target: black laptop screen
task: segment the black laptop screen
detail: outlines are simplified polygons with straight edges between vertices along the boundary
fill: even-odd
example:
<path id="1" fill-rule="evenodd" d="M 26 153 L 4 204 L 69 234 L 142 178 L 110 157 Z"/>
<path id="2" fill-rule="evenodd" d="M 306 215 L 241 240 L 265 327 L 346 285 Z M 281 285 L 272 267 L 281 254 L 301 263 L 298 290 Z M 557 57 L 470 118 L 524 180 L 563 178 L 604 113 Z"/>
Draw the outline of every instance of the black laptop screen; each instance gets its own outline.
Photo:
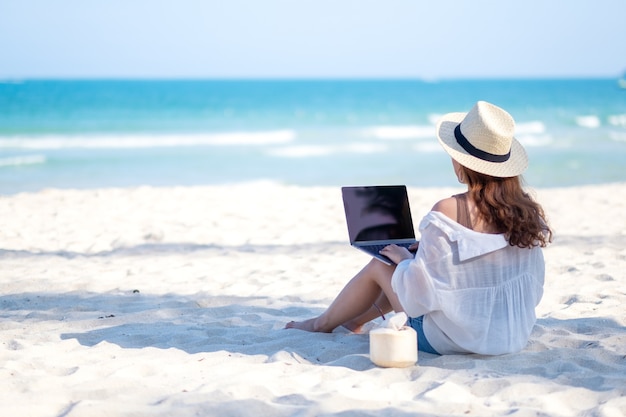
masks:
<path id="1" fill-rule="evenodd" d="M 415 235 L 411 218 L 406 186 L 364 186 L 362 187 L 342 187 L 342 193 L 350 240 L 351 243 L 364 241 L 398 239 L 414 239 Z"/>

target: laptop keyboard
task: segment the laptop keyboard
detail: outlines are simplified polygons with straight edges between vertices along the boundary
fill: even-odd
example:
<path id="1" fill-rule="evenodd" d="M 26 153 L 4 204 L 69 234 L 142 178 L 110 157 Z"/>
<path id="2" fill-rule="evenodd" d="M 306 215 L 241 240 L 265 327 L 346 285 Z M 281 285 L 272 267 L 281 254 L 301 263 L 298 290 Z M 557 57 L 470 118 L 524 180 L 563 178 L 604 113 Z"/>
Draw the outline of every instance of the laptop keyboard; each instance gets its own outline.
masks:
<path id="1" fill-rule="evenodd" d="M 380 250 L 389 245 L 387 244 L 373 244 L 371 245 L 359 245 L 359 247 L 363 249 L 372 254 L 379 254 Z M 403 247 L 407 248 L 413 243 L 401 243 L 396 245 Z"/>

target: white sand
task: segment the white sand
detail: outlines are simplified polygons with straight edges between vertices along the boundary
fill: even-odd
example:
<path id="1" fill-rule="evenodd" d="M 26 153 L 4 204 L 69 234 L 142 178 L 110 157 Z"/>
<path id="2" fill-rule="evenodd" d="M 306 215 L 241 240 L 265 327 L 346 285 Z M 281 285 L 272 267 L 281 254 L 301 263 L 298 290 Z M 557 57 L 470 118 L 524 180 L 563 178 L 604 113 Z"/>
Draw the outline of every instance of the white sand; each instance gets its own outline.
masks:
<path id="1" fill-rule="evenodd" d="M 497 357 L 419 355 L 418 365 L 403 369 L 377 369 L 368 358 L 368 336 L 345 333 L 317 334 L 281 329 L 288 320 L 307 318 L 322 311 L 351 276 L 369 259 L 348 246 L 339 191 L 335 188 L 299 188 L 262 184 L 227 187 L 149 188 L 72 191 L 47 190 L 39 193 L 0 197 L 0 416 L 229 416 L 412 415 L 624 416 L 626 401 L 626 184 L 536 191 L 558 236 L 546 253 L 547 269 L 545 295 L 538 309 L 538 322 L 528 347 L 522 353 Z M 461 189 L 410 189 L 412 209 L 417 222 L 436 200 Z"/>

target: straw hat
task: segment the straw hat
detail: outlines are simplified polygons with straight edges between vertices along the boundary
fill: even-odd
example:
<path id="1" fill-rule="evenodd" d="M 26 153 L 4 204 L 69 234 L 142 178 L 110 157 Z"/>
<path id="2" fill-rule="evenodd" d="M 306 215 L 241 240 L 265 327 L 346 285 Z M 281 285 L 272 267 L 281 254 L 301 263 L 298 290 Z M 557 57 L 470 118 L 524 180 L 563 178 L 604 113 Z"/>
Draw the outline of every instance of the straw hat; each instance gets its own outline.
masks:
<path id="1" fill-rule="evenodd" d="M 474 171 L 496 177 L 513 177 L 521 174 L 528 166 L 527 154 L 522 146 L 513 136 L 515 127 L 515 123 L 511 115 L 499 107 L 483 101 L 478 101 L 468 113 L 450 113 L 443 116 L 437 124 L 437 136 L 445 151 L 455 160 L 462 165 Z"/>

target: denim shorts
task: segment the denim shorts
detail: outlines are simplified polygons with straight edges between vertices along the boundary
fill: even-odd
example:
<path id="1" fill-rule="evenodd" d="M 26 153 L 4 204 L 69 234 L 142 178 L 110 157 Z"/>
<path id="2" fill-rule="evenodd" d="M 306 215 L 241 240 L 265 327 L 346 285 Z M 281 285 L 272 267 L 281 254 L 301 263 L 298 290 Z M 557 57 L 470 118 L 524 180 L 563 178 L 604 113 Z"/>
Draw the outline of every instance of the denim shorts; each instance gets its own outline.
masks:
<path id="1" fill-rule="evenodd" d="M 431 346 L 426 337 L 423 330 L 423 316 L 420 316 L 416 318 L 409 317 L 407 321 L 407 325 L 412 328 L 417 332 L 418 340 L 418 350 L 428 353 L 439 355 L 439 353 Z"/>

